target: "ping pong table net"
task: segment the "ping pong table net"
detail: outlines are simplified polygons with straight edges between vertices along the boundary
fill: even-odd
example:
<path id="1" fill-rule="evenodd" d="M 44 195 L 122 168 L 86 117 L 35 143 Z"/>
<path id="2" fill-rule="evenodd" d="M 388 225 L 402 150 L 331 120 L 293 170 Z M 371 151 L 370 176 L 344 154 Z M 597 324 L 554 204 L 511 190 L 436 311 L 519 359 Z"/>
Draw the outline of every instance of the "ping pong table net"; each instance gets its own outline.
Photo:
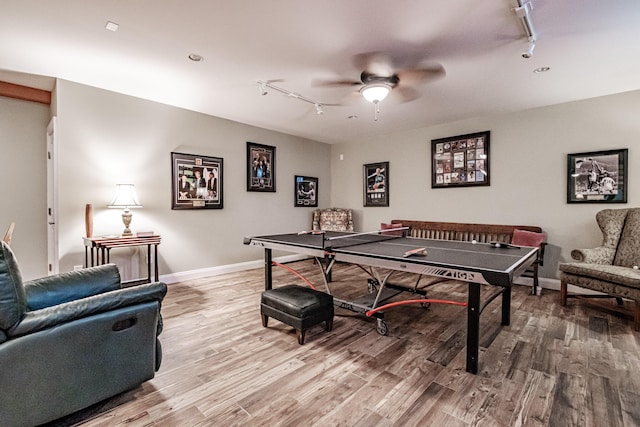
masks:
<path id="1" fill-rule="evenodd" d="M 381 232 L 367 234 L 361 233 L 363 234 L 358 233 L 351 235 L 344 235 L 332 237 L 323 237 L 323 241 L 324 249 L 337 249 L 354 246 L 391 240 L 402 238 L 402 236 L 392 235 Z"/>

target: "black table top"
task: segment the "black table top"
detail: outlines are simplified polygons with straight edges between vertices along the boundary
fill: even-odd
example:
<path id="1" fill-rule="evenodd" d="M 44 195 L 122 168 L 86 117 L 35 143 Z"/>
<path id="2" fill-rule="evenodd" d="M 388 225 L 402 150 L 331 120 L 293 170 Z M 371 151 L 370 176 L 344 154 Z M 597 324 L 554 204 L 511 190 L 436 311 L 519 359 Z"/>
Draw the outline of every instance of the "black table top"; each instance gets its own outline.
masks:
<path id="1" fill-rule="evenodd" d="M 510 283 L 513 278 L 511 274 L 525 264 L 528 265 L 535 257 L 537 248 L 508 245 L 498 247 L 494 244 L 444 240 L 439 240 L 372 234 L 365 234 L 338 232 L 326 232 L 322 234 L 286 234 L 252 237 L 246 244 L 252 241 L 270 244 L 284 245 L 295 253 L 295 247 L 322 250 L 335 255 L 336 259 L 347 258 L 367 259 L 368 265 L 376 265 L 376 260 L 386 266 L 390 263 L 412 264 L 416 266 L 426 266 L 480 273 L 485 276 L 489 273 L 488 281 L 501 282 L 496 284 Z M 417 254 L 405 257 L 405 252 L 424 247 L 426 255 Z M 508 276 L 502 279 L 496 279 L 501 276 Z"/>

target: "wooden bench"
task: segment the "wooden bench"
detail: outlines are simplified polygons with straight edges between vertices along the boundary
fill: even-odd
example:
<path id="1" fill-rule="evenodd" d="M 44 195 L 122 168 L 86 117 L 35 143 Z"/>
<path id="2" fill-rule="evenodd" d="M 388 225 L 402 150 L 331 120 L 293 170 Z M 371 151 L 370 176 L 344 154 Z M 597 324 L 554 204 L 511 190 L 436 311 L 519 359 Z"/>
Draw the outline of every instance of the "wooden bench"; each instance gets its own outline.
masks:
<path id="1" fill-rule="evenodd" d="M 412 237 L 443 240 L 474 241 L 479 243 L 500 242 L 526 246 L 539 246 L 538 257 L 530 271 L 533 282 L 533 293 L 538 294 L 538 267 L 543 265 L 545 243 L 544 234 L 540 226 L 484 224 L 426 221 L 394 219 L 390 223 L 395 227 L 408 227 L 407 235 Z M 530 242 L 536 240 L 540 241 L 539 245 Z M 514 242 L 514 231 L 516 238 Z"/>

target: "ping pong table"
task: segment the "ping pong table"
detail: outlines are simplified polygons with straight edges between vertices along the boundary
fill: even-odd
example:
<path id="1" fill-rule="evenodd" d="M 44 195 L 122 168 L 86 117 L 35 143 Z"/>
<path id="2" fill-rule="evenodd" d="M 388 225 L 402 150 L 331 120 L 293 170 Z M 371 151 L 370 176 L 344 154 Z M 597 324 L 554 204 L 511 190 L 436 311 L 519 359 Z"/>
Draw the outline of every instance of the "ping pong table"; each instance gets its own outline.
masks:
<path id="1" fill-rule="evenodd" d="M 394 270 L 466 282 L 468 289 L 466 302 L 434 301 L 467 306 L 467 339 L 466 372 L 477 374 L 480 328 L 480 315 L 486 306 L 501 295 L 501 324 L 506 325 L 510 324 L 511 288 L 514 280 L 519 276 L 536 260 L 537 248 L 509 245 L 502 243 L 479 243 L 456 241 L 423 239 L 391 235 L 387 232 L 361 233 L 338 232 L 278 234 L 245 238 L 244 244 L 264 248 L 265 262 L 265 290 L 271 289 L 273 284 L 272 267 L 272 250 L 281 251 L 315 257 L 323 270 L 323 277 L 327 292 L 331 293 L 329 284 L 331 269 L 335 262 L 341 262 L 367 266 L 376 279 L 375 287 L 369 289 L 370 294 L 362 299 L 348 301 L 334 297 L 334 305 L 354 311 L 358 311 L 377 318 L 377 331 L 384 335 L 387 329 L 383 319 L 384 308 L 403 303 L 398 302 L 385 305 L 386 301 L 400 292 L 390 292 L 389 288 L 414 293 L 420 293 L 417 289 L 394 286 L 387 282 Z M 496 289 L 481 302 L 481 285 L 490 285 Z M 407 300 L 406 303 L 430 302 L 422 292 L 422 300 Z"/>

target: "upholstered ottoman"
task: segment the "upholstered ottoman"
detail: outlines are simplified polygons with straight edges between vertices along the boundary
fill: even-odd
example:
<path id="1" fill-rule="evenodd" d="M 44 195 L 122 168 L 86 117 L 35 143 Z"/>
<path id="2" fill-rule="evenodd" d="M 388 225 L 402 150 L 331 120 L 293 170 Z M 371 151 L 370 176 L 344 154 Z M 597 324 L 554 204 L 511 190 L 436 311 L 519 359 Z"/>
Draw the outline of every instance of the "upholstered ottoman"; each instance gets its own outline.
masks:
<path id="1" fill-rule="evenodd" d="M 324 321 L 326 331 L 332 330 L 334 312 L 333 297 L 329 294 L 305 287 L 294 285 L 288 285 L 264 291 L 261 297 L 262 326 L 267 327 L 269 317 L 272 317 L 296 329 L 298 342 L 301 346 L 304 342 L 305 331 L 311 327 Z"/>

